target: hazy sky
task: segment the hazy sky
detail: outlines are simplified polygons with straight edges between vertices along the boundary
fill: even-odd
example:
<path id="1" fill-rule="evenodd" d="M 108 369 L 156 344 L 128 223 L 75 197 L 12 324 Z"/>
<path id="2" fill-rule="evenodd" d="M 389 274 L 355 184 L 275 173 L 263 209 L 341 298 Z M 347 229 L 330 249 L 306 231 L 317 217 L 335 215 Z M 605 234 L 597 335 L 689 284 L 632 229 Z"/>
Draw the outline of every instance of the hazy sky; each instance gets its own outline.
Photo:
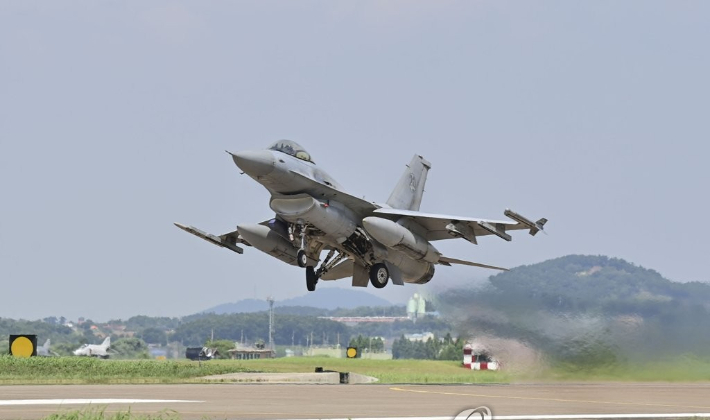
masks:
<path id="1" fill-rule="evenodd" d="M 287 298 L 305 293 L 304 273 L 249 247 L 241 257 L 191 236 L 171 225 L 177 220 L 218 234 L 233 230 L 238 223 L 260 222 L 271 217 L 266 189 L 240 173 L 224 150 L 259 149 L 282 137 L 297 140 L 339 182 L 357 194 L 383 203 L 415 152 L 433 162 L 421 211 L 499 218 L 507 206 L 531 218 L 547 217 L 549 236 L 517 232 L 511 244 L 494 237 L 481 238 L 477 247 L 461 240 L 435 244 L 448 256 L 513 267 L 573 253 L 600 254 L 624 258 L 678 281 L 708 280 L 708 193 L 710 146 L 710 1 L 362 1 L 198 2 L 168 1 L 0 1 L 0 317 L 34 319 L 51 315 L 105 320 L 139 314 L 177 316 L 245 298 Z M 472 267 L 438 267 L 429 291 L 485 277 L 492 272 Z M 393 301 L 412 295 L 417 286 L 389 286 L 381 291 L 369 290 Z M 346 280 L 319 287 L 349 286 Z"/>

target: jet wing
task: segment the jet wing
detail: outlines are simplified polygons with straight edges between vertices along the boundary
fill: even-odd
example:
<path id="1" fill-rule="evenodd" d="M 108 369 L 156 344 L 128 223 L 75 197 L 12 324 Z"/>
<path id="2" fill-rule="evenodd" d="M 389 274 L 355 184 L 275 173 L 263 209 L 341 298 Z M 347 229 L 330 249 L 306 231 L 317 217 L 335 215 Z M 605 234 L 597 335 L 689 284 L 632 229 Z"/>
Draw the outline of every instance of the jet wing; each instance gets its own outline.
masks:
<path id="1" fill-rule="evenodd" d="M 477 236 L 495 235 L 507 241 L 513 240 L 507 231 L 528 229 L 531 236 L 542 230 L 547 219 L 539 219 L 536 223 L 508 209 L 503 213 L 514 221 L 491 220 L 458 216 L 424 213 L 416 211 L 388 208 L 380 208 L 373 211 L 374 214 L 394 220 L 404 217 L 410 218 L 425 229 L 427 240 L 438 240 L 454 238 L 463 238 L 475 244 Z"/>
<path id="2" fill-rule="evenodd" d="M 294 176 L 309 184 L 308 192 L 316 198 L 331 199 L 340 202 L 362 217 L 369 215 L 380 206 L 367 201 L 361 198 L 356 197 L 339 190 L 331 186 L 318 182 L 307 176 L 295 171 L 290 171 Z"/>
<path id="3" fill-rule="evenodd" d="M 244 253 L 242 248 L 236 245 L 240 243 L 248 246 L 252 245 L 243 239 L 236 230 L 219 236 L 213 235 L 191 226 L 183 225 L 179 223 L 173 223 L 179 228 L 185 231 L 203 239 L 217 246 L 226 248 L 240 254 Z"/>

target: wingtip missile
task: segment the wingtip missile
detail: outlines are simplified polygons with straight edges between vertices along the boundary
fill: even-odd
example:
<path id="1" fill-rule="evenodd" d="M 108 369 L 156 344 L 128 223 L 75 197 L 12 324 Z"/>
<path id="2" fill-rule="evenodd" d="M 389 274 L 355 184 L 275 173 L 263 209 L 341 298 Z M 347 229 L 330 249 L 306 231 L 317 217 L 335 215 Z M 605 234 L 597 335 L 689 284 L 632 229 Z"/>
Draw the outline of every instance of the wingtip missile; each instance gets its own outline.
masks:
<path id="1" fill-rule="evenodd" d="M 239 247 L 232 243 L 224 241 L 219 237 L 208 233 L 191 226 L 188 226 L 175 222 L 174 223 L 175 226 L 185 231 L 209 242 L 217 246 L 226 248 L 235 252 L 239 254 L 243 254 L 243 248 Z"/>
<path id="2" fill-rule="evenodd" d="M 516 221 L 521 224 L 529 228 L 530 228 L 530 235 L 534 236 L 540 231 L 544 231 L 544 226 L 548 219 L 542 218 L 537 221 L 538 222 L 533 222 L 521 215 L 509 209 L 504 210 L 504 215 L 509 218 Z"/>

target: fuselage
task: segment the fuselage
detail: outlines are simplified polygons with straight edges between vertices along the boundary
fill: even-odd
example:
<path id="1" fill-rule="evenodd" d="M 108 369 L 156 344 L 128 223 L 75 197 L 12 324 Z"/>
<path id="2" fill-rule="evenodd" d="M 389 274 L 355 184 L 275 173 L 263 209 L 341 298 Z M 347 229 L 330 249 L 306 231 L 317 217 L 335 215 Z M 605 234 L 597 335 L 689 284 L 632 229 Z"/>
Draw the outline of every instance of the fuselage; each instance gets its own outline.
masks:
<path id="1" fill-rule="evenodd" d="M 246 174 L 262 185 L 272 194 L 296 194 L 300 193 L 315 194 L 311 184 L 296 175 L 298 174 L 335 189 L 342 191 L 342 187 L 328 174 L 313 162 L 304 160 L 275 150 L 257 150 L 234 153 L 232 155 L 235 164 Z"/>
<path id="2" fill-rule="evenodd" d="M 384 246 L 363 228 L 363 218 L 373 215 L 371 210 L 354 209 L 336 199 L 324 197 L 323 186 L 347 194 L 340 185 L 325 171 L 315 164 L 308 153 L 295 143 L 288 141 L 276 142 L 270 149 L 231 153 L 234 162 L 242 171 L 267 189 L 272 196 L 270 206 L 280 219 L 288 223 L 287 227 L 272 226 L 269 232 L 263 226 L 251 225 L 239 225 L 240 234 L 261 250 L 292 265 L 296 265 L 296 256 L 301 244 L 293 236 L 294 227 L 305 226 L 309 232 L 308 236 L 331 248 L 344 248 L 350 256 L 361 265 L 370 266 L 377 262 L 388 261 L 399 269 L 405 282 L 426 283 L 434 274 L 433 260 L 428 261 L 416 254 L 412 255 L 391 247 Z M 310 247 L 314 250 L 308 254 L 309 261 L 316 262 L 322 248 Z M 279 233 L 280 239 L 274 235 L 273 231 Z M 373 205 L 372 210 L 381 206 Z"/>
<path id="3" fill-rule="evenodd" d="M 81 356 L 104 356 L 108 355 L 107 349 L 100 345 L 84 345 L 74 351 L 74 355 Z"/>

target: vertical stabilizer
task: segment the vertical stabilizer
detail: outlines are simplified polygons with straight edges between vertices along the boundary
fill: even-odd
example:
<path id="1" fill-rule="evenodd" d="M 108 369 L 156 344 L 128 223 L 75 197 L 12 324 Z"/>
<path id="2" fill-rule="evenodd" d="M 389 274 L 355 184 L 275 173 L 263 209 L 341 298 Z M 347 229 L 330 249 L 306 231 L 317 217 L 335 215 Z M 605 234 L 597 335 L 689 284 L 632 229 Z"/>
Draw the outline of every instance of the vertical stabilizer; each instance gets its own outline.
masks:
<path id="1" fill-rule="evenodd" d="M 106 349 L 110 348 L 110 336 L 107 336 L 101 345 L 102 347 Z"/>
<path id="2" fill-rule="evenodd" d="M 415 154 L 386 203 L 393 208 L 418 211 L 421 203 L 428 171 L 431 167 L 431 164 L 421 156 Z"/>

